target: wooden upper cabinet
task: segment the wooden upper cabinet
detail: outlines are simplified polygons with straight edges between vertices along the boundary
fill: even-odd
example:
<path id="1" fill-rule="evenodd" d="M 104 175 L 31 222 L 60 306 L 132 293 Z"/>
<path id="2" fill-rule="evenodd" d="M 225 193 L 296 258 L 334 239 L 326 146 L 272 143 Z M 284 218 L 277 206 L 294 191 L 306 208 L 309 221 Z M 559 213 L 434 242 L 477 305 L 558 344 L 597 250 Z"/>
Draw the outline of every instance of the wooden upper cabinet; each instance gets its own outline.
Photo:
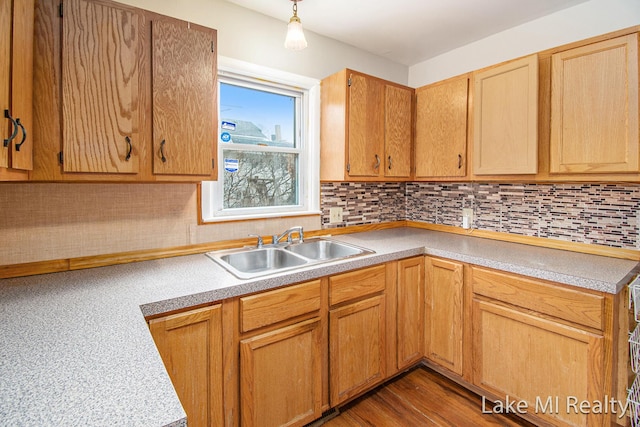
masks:
<path id="1" fill-rule="evenodd" d="M 382 82 L 357 73 L 351 73 L 349 77 L 348 140 L 348 173 L 350 177 L 377 177 L 382 167 L 382 159 L 384 143 L 384 116 L 385 88 Z"/>
<path id="2" fill-rule="evenodd" d="M 183 181 L 197 181 L 215 179 L 213 160 L 216 148 L 217 90 L 216 31 L 173 18 L 107 0 L 42 0 L 35 4 L 35 27 L 33 80 L 34 88 L 33 112 L 34 116 L 34 169 L 29 178 L 40 181 L 112 181 L 116 182 Z"/>
<path id="3" fill-rule="evenodd" d="M 639 133 L 638 66 L 638 33 L 624 36 L 556 53 L 552 57 L 550 173 L 619 173 L 640 171 Z"/>
<path id="4" fill-rule="evenodd" d="M 467 128 L 468 98 L 468 77 L 464 76 L 425 86 L 416 90 L 415 165 L 415 175 L 416 179 L 425 178 L 466 177 Z"/>
<path id="5" fill-rule="evenodd" d="M 530 174 L 537 173 L 537 156 L 538 150 L 537 137 L 538 115 L 538 55 L 533 55 L 509 62 L 474 73 L 473 128 L 474 141 L 473 158 L 473 173 L 477 175 Z"/>
<path id="6" fill-rule="evenodd" d="M 182 21 L 155 19 L 152 24 L 152 86 L 153 118 L 153 174 L 212 175 L 216 144 L 217 115 L 216 82 L 216 31 Z"/>
<path id="7" fill-rule="evenodd" d="M 32 149 L 33 111 L 32 107 L 33 85 L 33 60 L 34 16 L 35 4 L 34 0 L 3 0 L 0 4 L 0 123 L 0 180 L 21 180 L 29 178 L 27 171 L 32 169 L 33 164 Z"/>
<path id="8" fill-rule="evenodd" d="M 385 87 L 385 121 L 384 164 L 384 177 L 409 178 L 411 173 L 411 150 L 413 114 L 413 89 L 387 84 Z"/>
<path id="9" fill-rule="evenodd" d="M 413 89 L 350 70 L 345 69 L 322 80 L 321 101 L 321 180 L 326 181 L 363 180 L 369 181 L 392 180 L 405 180 L 410 177 L 411 167 L 411 150 L 413 106 Z"/>
<path id="10" fill-rule="evenodd" d="M 139 72 L 138 61 L 142 51 L 140 37 L 141 16 L 136 10 L 113 3 L 101 3 L 83 0 L 65 0 L 62 39 L 62 77 L 63 171 L 68 172 L 137 173 L 139 169 Z"/>

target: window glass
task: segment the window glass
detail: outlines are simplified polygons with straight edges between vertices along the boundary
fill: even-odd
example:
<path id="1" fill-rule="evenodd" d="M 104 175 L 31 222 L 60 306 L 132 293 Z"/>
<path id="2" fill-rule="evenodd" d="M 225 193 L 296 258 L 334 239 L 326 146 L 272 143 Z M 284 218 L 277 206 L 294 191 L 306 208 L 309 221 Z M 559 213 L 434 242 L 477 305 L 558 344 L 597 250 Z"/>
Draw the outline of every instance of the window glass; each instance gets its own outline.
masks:
<path id="1" fill-rule="evenodd" d="M 282 147 L 295 147 L 296 113 L 296 97 L 227 83 L 220 83 L 220 110 L 222 143 L 246 144 L 263 146 Z M 223 133 L 228 132 L 230 139 Z"/>
<path id="2" fill-rule="evenodd" d="M 298 155 L 293 153 L 271 152 L 256 152 L 229 150 L 222 150 L 227 170 L 224 171 L 224 183 L 223 208 L 248 208 L 270 206 L 290 206 L 299 204 L 298 169 Z"/>
<path id="3" fill-rule="evenodd" d="M 218 85 L 219 112 L 218 121 L 218 153 L 215 160 L 218 170 L 218 181 L 204 181 L 201 187 L 202 218 L 204 222 L 242 219 L 262 218 L 319 214 L 319 116 L 320 88 L 317 80 L 226 58 L 219 58 Z"/>

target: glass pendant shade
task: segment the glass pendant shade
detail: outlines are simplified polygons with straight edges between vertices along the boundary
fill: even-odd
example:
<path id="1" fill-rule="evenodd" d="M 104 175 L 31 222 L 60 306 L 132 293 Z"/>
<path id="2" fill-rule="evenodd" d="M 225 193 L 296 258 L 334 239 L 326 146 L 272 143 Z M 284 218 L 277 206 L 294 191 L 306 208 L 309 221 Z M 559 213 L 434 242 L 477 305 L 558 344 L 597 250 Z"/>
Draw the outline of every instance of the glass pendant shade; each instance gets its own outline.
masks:
<path id="1" fill-rule="evenodd" d="M 291 18 L 288 27 L 287 33 L 284 45 L 286 49 L 295 50 L 301 50 L 307 47 L 307 42 L 305 38 L 301 22 L 296 13 L 296 9 L 294 7 L 294 14 Z"/>

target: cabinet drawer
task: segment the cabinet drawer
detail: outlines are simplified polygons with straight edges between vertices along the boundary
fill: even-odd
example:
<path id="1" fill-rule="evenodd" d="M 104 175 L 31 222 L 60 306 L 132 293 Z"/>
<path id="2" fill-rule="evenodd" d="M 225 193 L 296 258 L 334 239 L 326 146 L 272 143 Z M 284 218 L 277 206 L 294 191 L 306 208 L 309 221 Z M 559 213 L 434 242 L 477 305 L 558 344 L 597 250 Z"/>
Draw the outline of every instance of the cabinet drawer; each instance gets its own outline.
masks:
<path id="1" fill-rule="evenodd" d="M 320 295 L 321 283 L 319 279 L 309 282 L 259 294 L 240 298 L 241 331 L 245 332 L 276 323 L 292 318 L 320 310 Z"/>
<path id="2" fill-rule="evenodd" d="M 335 305 L 349 300 L 384 291 L 386 282 L 386 268 L 384 264 L 333 276 L 329 278 L 330 294 L 330 305 Z"/>
<path id="3" fill-rule="evenodd" d="M 484 296 L 582 325 L 602 330 L 604 326 L 603 319 L 604 297 L 601 295 L 564 288 L 559 285 L 555 285 L 506 273 L 501 273 L 478 268 L 472 268 L 473 293 Z"/>

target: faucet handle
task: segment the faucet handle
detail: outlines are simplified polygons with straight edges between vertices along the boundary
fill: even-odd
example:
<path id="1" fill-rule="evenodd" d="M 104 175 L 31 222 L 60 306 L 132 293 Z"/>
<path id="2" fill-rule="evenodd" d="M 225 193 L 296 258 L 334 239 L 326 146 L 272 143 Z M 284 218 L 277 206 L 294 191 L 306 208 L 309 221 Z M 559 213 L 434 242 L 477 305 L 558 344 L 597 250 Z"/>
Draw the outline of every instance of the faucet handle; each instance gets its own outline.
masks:
<path id="1" fill-rule="evenodd" d="M 256 237 L 257 239 L 257 248 L 262 248 L 263 244 L 263 240 L 262 236 L 261 236 L 257 234 L 249 234 L 248 237 Z"/>
<path id="2" fill-rule="evenodd" d="M 293 232 L 296 232 L 297 230 L 299 238 L 298 239 L 299 243 L 303 243 L 304 239 L 304 235 L 303 228 L 302 226 L 296 226 L 289 229 Z M 291 234 L 289 234 L 289 239 L 290 243 L 292 241 Z"/>

